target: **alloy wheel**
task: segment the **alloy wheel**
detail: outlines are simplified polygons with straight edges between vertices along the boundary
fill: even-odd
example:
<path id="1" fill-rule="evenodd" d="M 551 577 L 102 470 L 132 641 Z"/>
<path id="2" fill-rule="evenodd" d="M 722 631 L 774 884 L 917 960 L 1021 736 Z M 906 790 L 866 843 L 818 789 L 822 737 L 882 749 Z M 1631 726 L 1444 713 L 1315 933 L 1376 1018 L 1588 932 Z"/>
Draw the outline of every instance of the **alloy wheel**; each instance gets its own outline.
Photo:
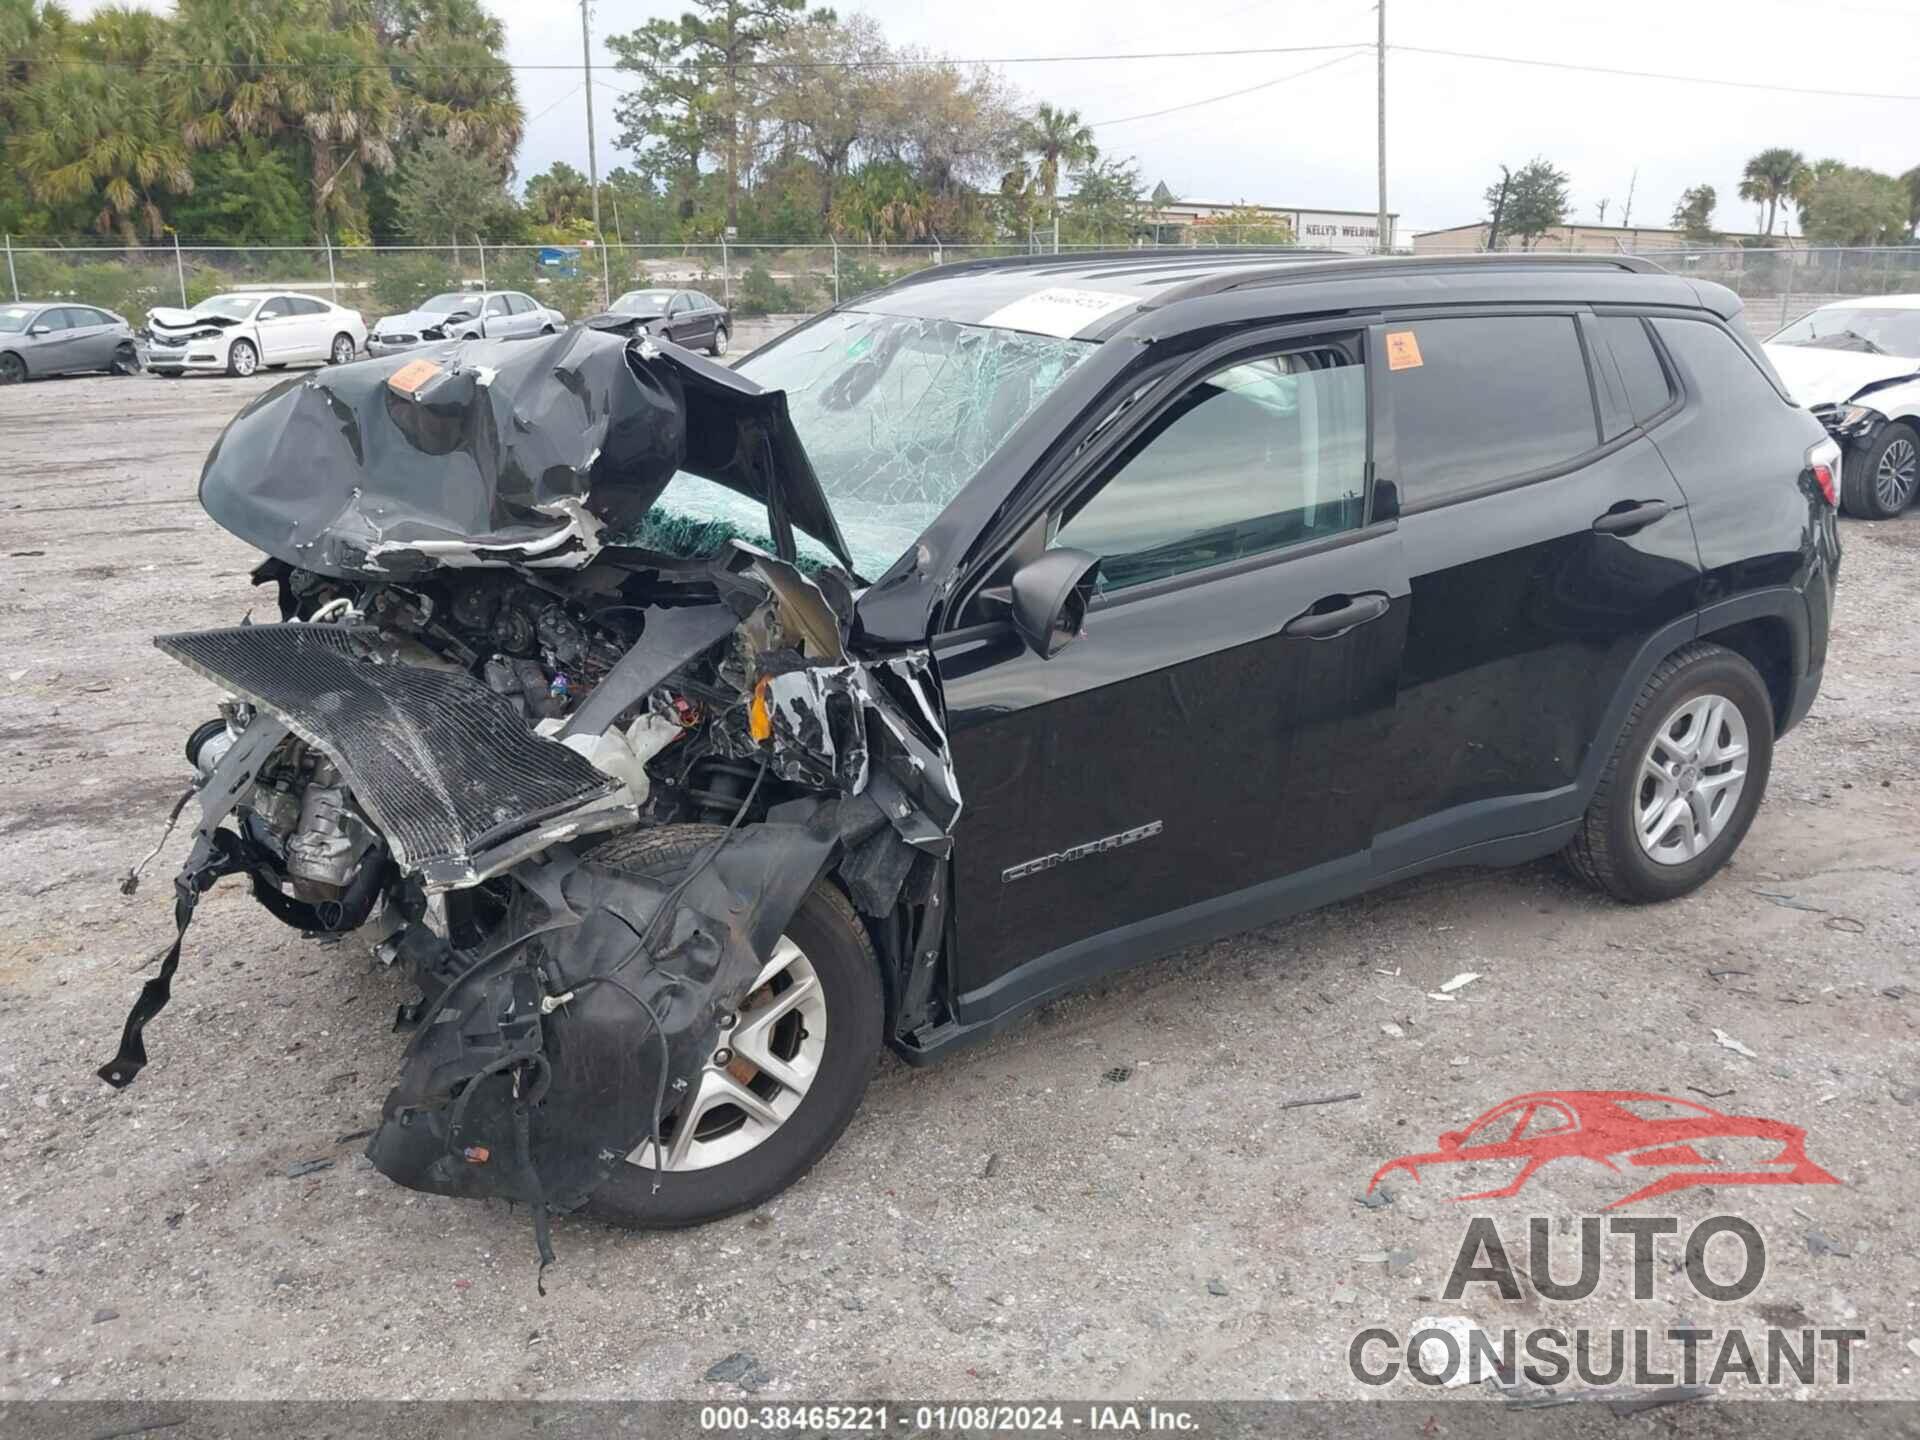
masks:
<path id="1" fill-rule="evenodd" d="M 337 337 L 334 343 L 332 354 L 332 363 L 336 365 L 345 365 L 354 359 L 355 347 L 350 337 L 342 335 Z"/>
<path id="2" fill-rule="evenodd" d="M 1903 438 L 1895 438 L 1887 445 L 1877 465 L 1874 480 L 1876 496 L 1884 509 L 1891 513 L 1903 509 L 1913 496 L 1920 477 L 1920 454 L 1913 442 Z"/>
<path id="3" fill-rule="evenodd" d="M 250 376 L 257 369 L 258 357 L 252 347 L 244 341 L 236 341 L 232 349 L 230 361 L 235 374 L 241 377 Z"/>
<path id="4" fill-rule="evenodd" d="M 824 989 L 809 959 L 793 941 L 783 936 L 762 968 L 739 1012 L 723 1028 L 715 1050 L 686 1097 L 662 1124 L 663 1169 L 670 1172 L 701 1170 L 737 1159 L 766 1142 L 796 1110 L 817 1077 L 825 1049 L 828 1021 Z M 651 1136 L 627 1156 L 629 1163 L 652 1170 L 658 1159 Z"/>
<path id="5" fill-rule="evenodd" d="M 730 338 L 728 332 L 724 327 L 716 331 L 713 346 L 713 352 L 716 357 L 726 355 Z"/>
<path id="6" fill-rule="evenodd" d="M 1675 708 L 1658 728 L 1641 761 L 1635 798 L 1635 833 L 1644 852 L 1656 863 L 1675 866 L 1697 858 L 1719 837 L 1737 809 L 1746 780 L 1749 749 L 1747 725 L 1738 705 L 1720 694 L 1710 693 L 1692 697 Z"/>

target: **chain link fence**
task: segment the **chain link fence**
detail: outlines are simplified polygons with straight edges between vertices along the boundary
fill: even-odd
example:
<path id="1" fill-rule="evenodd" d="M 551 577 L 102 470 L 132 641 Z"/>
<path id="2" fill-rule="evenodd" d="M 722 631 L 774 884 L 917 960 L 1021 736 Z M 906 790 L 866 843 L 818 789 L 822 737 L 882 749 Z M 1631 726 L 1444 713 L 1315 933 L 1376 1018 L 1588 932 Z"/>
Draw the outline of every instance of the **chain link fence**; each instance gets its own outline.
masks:
<path id="1" fill-rule="evenodd" d="M 598 311 L 625 290 L 657 286 L 694 288 L 708 292 L 742 317 L 780 323 L 847 301 L 921 268 L 969 259 L 1030 253 L 1028 245 L 944 245 L 770 244 L 551 246 L 456 245 L 379 247 L 295 246 L 215 247 L 170 244 L 139 248 L 22 246 L 0 236 L 5 252 L 5 284 L 15 300 L 71 299 L 113 310 L 138 325 L 155 306 L 190 306 L 221 291 L 266 288 L 308 291 L 362 312 L 368 320 L 409 309 L 432 294 L 457 289 L 505 288 L 525 291 L 574 319 Z M 1762 338 L 1820 305 L 1843 298 L 1920 292 L 1920 248 L 1693 248 L 1679 245 L 1635 251 L 1672 272 L 1726 284 L 1745 300 L 1749 328 Z M 1132 247 L 1191 253 L 1193 245 Z M 1062 254 L 1107 246 L 1061 246 Z M 1216 241 L 1232 238 L 1221 226 Z"/>

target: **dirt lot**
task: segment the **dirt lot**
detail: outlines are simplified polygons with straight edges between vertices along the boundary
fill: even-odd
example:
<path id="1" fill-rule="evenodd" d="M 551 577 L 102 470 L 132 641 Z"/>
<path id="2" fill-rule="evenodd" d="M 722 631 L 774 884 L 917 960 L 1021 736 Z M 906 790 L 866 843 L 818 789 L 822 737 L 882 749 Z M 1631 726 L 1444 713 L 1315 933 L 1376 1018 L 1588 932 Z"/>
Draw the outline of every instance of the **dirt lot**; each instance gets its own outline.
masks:
<path id="1" fill-rule="evenodd" d="M 262 381 L 70 380 L 0 390 L 0 587 L 0 924 L 0 1397 L 742 1397 L 742 1386 L 702 1377 L 739 1352 L 759 1396 L 1351 1396 L 1346 1345 L 1357 1329 L 1458 1312 L 1485 1325 L 1849 1324 L 1865 1330 L 1856 1395 L 1920 1397 L 1920 1262 L 1913 1217 L 1920 1090 L 1920 520 L 1845 527 L 1847 554 L 1825 694 L 1777 756 L 1770 797 L 1734 866 L 1694 898 L 1638 911 L 1596 899 L 1549 865 L 1438 876 L 1174 957 L 1023 1023 L 989 1045 L 922 1072 L 886 1060 L 852 1129 L 809 1179 L 762 1211 L 688 1233 L 633 1235 L 562 1221 L 542 1300 L 526 1214 L 399 1190 L 358 1157 L 400 1051 L 387 1026 L 403 988 L 352 941 L 325 947 L 278 927 L 230 881 L 203 901 L 169 1011 L 148 1031 L 154 1064 L 126 1094 L 96 1081 L 148 962 L 170 933 L 167 881 L 184 848 L 176 839 L 135 899 L 114 880 L 152 842 L 186 775 L 179 744 L 214 692 L 149 646 L 150 634 L 271 612 L 244 579 L 253 555 L 206 520 L 193 498 L 200 461 L 223 423 Z M 1841 1186 L 1695 1189 L 1637 1209 L 1693 1221 L 1726 1210 L 1750 1218 L 1769 1246 L 1765 1282 L 1747 1299 L 1715 1307 L 1661 1266 L 1656 1300 L 1630 1300 L 1621 1241 L 1587 1302 L 1439 1298 L 1472 1209 L 1518 1240 L 1530 1213 L 1569 1219 L 1621 1195 L 1621 1178 L 1571 1161 L 1547 1169 L 1516 1199 L 1463 1207 L 1444 1168 L 1377 1209 L 1356 1202 L 1376 1168 L 1518 1092 L 1569 1089 L 1657 1090 L 1807 1127 L 1807 1151 Z M 1287 1109 L 1285 1101 L 1349 1093 L 1361 1099 Z M 1481 977 L 1439 1000 L 1440 984 L 1466 971 Z"/>

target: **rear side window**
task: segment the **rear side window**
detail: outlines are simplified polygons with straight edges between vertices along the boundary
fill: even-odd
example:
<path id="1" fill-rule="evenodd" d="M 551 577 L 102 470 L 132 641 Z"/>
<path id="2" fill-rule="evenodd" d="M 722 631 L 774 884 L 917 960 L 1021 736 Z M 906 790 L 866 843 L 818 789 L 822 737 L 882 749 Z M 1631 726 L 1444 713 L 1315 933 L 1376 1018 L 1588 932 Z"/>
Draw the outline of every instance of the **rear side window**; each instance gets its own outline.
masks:
<path id="1" fill-rule="evenodd" d="M 1367 432 L 1367 385 L 1354 348 L 1326 348 L 1241 361 L 1214 371 L 1180 398 L 1130 449 L 1110 477 L 1065 517 L 1052 544 L 1082 549 L 1102 557 L 1102 589 L 1115 590 L 1217 565 L 1358 527 L 1363 523 Z"/>
<path id="2" fill-rule="evenodd" d="M 1482 489 L 1501 480 L 1558 465 L 1594 448 L 1599 443 L 1595 406 L 1575 322 L 1571 316 L 1503 316 L 1429 320 L 1388 325 L 1390 365 L 1382 376 L 1393 416 L 1396 461 L 1406 507 L 1433 505 Z M 1411 331 L 1413 345 L 1391 338 Z"/>
<path id="3" fill-rule="evenodd" d="M 1782 397 L 1754 360 L 1732 336 L 1713 323 L 1701 320 L 1659 318 L 1653 322 L 1664 345 L 1713 403 L 1783 404 Z"/>
<path id="4" fill-rule="evenodd" d="M 1607 425 L 1609 439 L 1634 425 L 1645 424 L 1667 407 L 1673 398 L 1668 376 L 1642 319 L 1629 316 L 1601 316 L 1595 324 L 1609 354 L 1595 366 L 1610 404 L 1604 407 L 1616 417 Z"/>

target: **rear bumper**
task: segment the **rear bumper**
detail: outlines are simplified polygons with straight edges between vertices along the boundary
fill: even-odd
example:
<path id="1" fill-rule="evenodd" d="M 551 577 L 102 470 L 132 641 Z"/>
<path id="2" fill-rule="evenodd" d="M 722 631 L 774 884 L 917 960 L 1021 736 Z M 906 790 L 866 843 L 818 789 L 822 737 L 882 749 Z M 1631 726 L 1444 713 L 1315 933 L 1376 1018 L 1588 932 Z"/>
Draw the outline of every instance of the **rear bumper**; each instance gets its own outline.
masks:
<path id="1" fill-rule="evenodd" d="M 396 340 L 384 337 L 369 336 L 364 347 L 368 356 L 379 357 L 401 353 L 418 348 L 425 342 L 418 339 L 408 340 Z"/>

